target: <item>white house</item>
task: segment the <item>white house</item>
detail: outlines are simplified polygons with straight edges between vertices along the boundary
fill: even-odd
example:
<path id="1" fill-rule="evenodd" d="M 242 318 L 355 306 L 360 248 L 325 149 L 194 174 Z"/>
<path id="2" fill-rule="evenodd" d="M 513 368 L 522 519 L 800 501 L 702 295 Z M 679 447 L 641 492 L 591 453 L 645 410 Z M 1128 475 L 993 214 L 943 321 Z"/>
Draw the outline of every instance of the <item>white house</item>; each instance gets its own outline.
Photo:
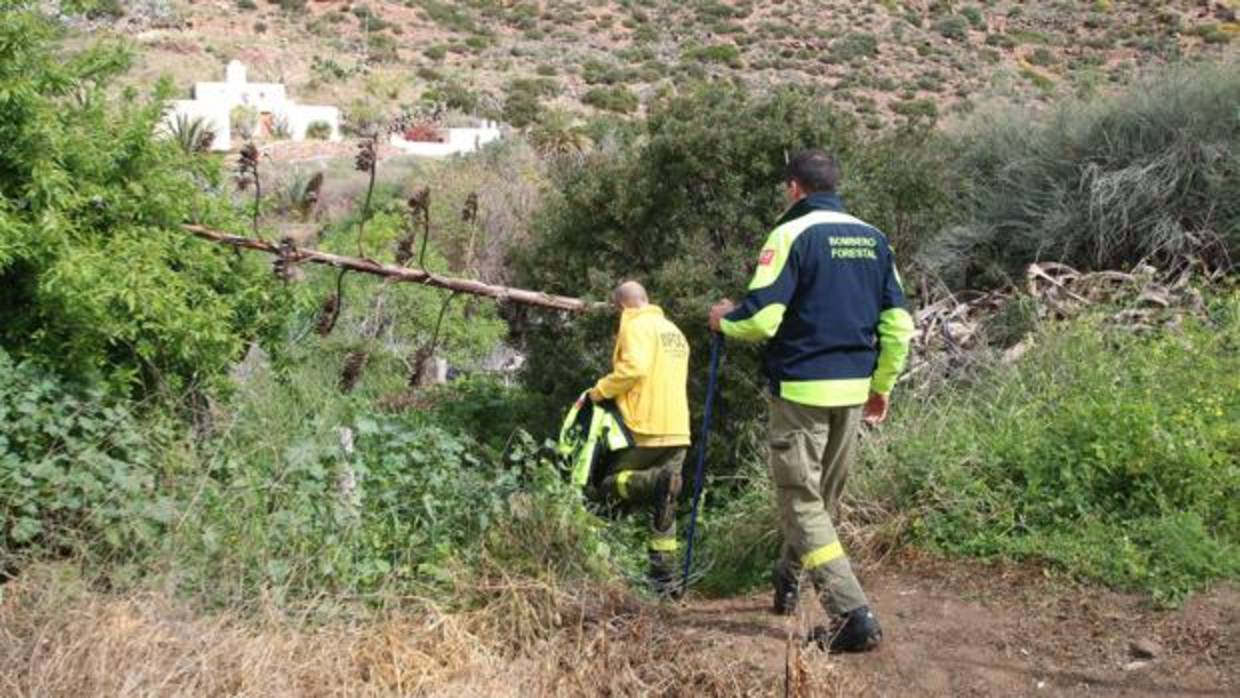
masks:
<path id="1" fill-rule="evenodd" d="M 207 119 L 215 133 L 212 150 L 225 151 L 231 149 L 231 114 L 236 107 L 249 107 L 257 113 L 256 133 L 260 136 L 271 134 L 278 126 L 286 126 L 293 141 L 305 141 L 308 128 L 315 123 L 324 123 L 331 133 L 326 140 L 340 142 L 340 113 L 337 107 L 314 105 L 300 105 L 289 99 L 284 85 L 277 83 L 248 83 L 246 67 L 236 59 L 227 64 L 225 82 L 200 82 L 195 84 L 192 100 L 175 100 L 165 119 L 167 125 L 180 116 Z"/>
<path id="2" fill-rule="evenodd" d="M 483 145 L 501 138 L 502 134 L 498 124 L 484 121 L 479 128 L 450 128 L 440 130 L 444 135 L 443 139 L 435 141 L 409 140 L 399 134 L 393 134 L 390 139 L 390 144 L 405 153 L 427 157 L 443 157 L 474 152 Z"/>

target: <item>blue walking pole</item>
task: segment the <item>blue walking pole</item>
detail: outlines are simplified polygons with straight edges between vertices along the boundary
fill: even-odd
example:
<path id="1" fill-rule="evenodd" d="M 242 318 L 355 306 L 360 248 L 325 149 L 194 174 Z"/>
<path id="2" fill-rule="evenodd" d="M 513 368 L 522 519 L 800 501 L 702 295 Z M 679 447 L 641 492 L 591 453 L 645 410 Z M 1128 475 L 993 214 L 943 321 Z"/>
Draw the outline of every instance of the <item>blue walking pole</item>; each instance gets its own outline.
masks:
<path id="1" fill-rule="evenodd" d="M 710 367 L 703 419 L 698 445 L 691 514 L 687 530 L 687 547 L 683 571 L 682 590 L 687 589 L 692 559 L 696 523 L 701 495 L 704 483 L 704 464 L 711 425 L 713 399 L 716 391 L 718 368 L 723 338 L 721 334 L 715 332 L 712 336 Z"/>

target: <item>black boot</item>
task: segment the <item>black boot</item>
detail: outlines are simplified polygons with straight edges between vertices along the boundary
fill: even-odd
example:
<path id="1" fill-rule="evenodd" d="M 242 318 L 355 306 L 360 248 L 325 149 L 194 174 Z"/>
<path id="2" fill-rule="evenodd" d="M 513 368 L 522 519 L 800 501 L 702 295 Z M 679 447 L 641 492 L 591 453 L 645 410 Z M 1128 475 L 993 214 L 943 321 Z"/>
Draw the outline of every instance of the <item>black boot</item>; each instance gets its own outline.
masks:
<path id="1" fill-rule="evenodd" d="M 874 649 L 882 641 L 882 632 L 876 617 L 868 606 L 863 606 L 840 616 L 830 627 L 818 626 L 813 629 L 809 639 L 830 652 L 864 652 Z"/>
<path id="2" fill-rule="evenodd" d="M 790 573 L 777 564 L 772 573 L 772 579 L 774 594 L 772 612 L 778 615 L 788 616 L 796 612 L 799 600 L 799 580 L 797 575 Z"/>
<path id="3" fill-rule="evenodd" d="M 667 555 L 651 552 L 650 557 L 650 566 L 647 576 L 647 580 L 653 593 L 662 598 L 669 598 L 676 599 L 680 598 L 683 592 L 675 571 L 675 557 Z"/>

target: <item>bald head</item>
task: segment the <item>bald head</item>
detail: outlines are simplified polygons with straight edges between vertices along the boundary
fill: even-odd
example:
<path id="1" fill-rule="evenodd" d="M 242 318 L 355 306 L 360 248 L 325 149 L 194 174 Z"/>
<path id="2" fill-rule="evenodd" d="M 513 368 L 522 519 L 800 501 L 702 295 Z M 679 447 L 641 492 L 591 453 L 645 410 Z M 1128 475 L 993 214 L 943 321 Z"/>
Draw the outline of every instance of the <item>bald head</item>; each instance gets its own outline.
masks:
<path id="1" fill-rule="evenodd" d="M 613 293 L 613 302 L 618 306 L 624 309 L 633 308 L 640 308 L 648 304 L 648 298 L 645 288 L 639 283 L 632 280 L 628 280 L 617 286 Z"/>

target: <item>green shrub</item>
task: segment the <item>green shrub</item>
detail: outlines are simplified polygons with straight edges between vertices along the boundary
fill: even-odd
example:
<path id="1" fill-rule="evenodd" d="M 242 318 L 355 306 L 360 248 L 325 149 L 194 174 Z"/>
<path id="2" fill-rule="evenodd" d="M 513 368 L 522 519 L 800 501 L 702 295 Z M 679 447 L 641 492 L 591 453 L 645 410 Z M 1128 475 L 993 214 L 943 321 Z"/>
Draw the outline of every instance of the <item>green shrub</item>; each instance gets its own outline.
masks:
<path id="1" fill-rule="evenodd" d="M 580 167 L 567 169 L 557 183 L 559 192 L 539 218 L 533 245 L 517 252 L 516 267 L 520 285 L 602 299 L 621 278 L 636 274 L 690 339 L 696 357 L 704 356 L 709 344 L 702 313 L 714 296 L 741 291 L 748 281 L 746 270 L 783 203 L 779 181 L 785 153 L 811 144 L 829 147 L 848 137 L 847 123 L 800 93 L 784 90 L 769 98 L 749 98 L 739 90 L 716 86 L 655 102 L 647 119 L 615 156 L 590 156 Z M 528 327 L 526 386 L 550 397 L 552 405 L 565 405 L 602 373 L 610 355 L 615 318 L 599 313 L 572 323 L 550 322 Z M 756 416 L 755 357 L 739 349 L 729 357 L 727 373 L 729 419 L 720 432 L 731 433 Z M 692 373 L 693 394 L 700 397 L 703 386 L 699 372 Z M 558 418 L 552 413 L 544 415 L 548 424 Z M 597 142 L 608 136 L 591 133 Z"/>
<path id="2" fill-rule="evenodd" d="M 1027 264 L 1038 259 L 1062 261 L 1084 269 L 1128 269 L 1142 259 L 1159 259 L 1195 251 L 1217 261 L 1220 254 L 1240 254 L 1240 178 L 1233 176 L 1240 158 L 1240 132 L 1236 128 L 1235 104 L 1240 101 L 1240 73 L 1233 64 L 1195 66 L 1156 73 L 1119 95 L 1083 102 L 1066 102 L 1041 119 L 1032 120 L 1027 109 L 988 111 L 974 115 L 958 140 L 958 156 L 951 169 L 969 183 L 961 203 L 967 224 L 943 233 L 930 248 L 935 252 L 924 264 L 939 271 L 951 285 L 975 288 L 999 284 L 1018 276 Z"/>
<path id="3" fill-rule="evenodd" d="M 519 78 L 509 82 L 505 89 L 506 93 L 503 109 L 503 119 L 517 128 L 524 128 L 538 121 L 543 111 L 542 98 L 558 94 L 560 87 L 556 80 L 549 78 Z"/>
<path id="4" fill-rule="evenodd" d="M 987 46 L 993 46 L 1006 49 L 1012 49 L 1019 45 L 1019 42 L 1009 34 L 1003 33 L 993 33 L 987 35 L 985 42 Z"/>
<path id="5" fill-rule="evenodd" d="M 966 18 L 956 15 L 945 15 L 935 20 L 932 26 L 933 30 L 948 39 L 959 41 L 967 41 L 968 35 L 970 24 Z"/>
<path id="6" fill-rule="evenodd" d="M 131 388 L 180 390 L 191 383 L 209 380 L 229 366 L 246 342 L 265 331 L 277 310 L 264 261 L 243 258 L 185 235 L 181 224 L 193 220 L 236 231 L 243 227 L 228 201 L 208 193 L 224 186 L 218 159 L 183 153 L 172 141 L 154 135 L 173 90 L 164 82 L 149 101 L 112 89 L 112 79 L 127 68 L 129 55 L 116 47 L 100 46 L 69 57 L 52 48 L 53 29 L 40 17 L 28 11 L 10 11 L 0 23 L 0 94 L 9 95 L 0 105 L 0 183 L 0 282 L 6 290 L 0 298 L 0 344 L 18 360 L 37 358 L 71 380 L 87 375 Z"/>
<path id="7" fill-rule="evenodd" d="M 398 41 L 388 34 L 370 34 L 367 40 L 367 57 L 370 62 L 390 63 L 399 62 Z"/>
<path id="8" fill-rule="evenodd" d="M 246 11 L 252 11 L 257 9 L 257 3 L 253 0 L 236 0 L 236 7 L 241 10 Z"/>
<path id="9" fill-rule="evenodd" d="M 636 111 L 640 103 L 636 94 L 623 85 L 614 87 L 599 87 L 588 90 L 581 98 L 582 103 L 602 110 L 620 113 L 630 113 Z"/>
<path id="10" fill-rule="evenodd" d="M 317 120 L 308 124 L 305 133 L 306 138 L 313 140 L 326 140 L 330 138 L 332 133 L 332 127 L 327 121 Z"/>
<path id="11" fill-rule="evenodd" d="M 102 18 L 115 20 L 124 17 L 126 13 L 125 9 L 120 0 L 97 0 L 87 4 L 87 10 L 86 15 L 90 18 L 95 19 Z"/>
<path id="12" fill-rule="evenodd" d="M 480 32 L 479 26 L 466 8 L 453 3 L 440 0 L 417 0 L 417 3 L 431 20 L 443 27 L 452 31 L 475 34 Z"/>
<path id="13" fill-rule="evenodd" d="M 0 441 L 0 509 L 6 513 L 0 523 L 0 565 L 10 564 L 18 553 L 54 553 L 90 548 L 99 553 L 133 553 L 156 542 L 163 524 L 169 523 L 177 510 L 159 486 L 161 445 L 170 440 L 168 431 L 156 422 L 140 423 L 127 403 L 105 397 L 101 390 L 76 390 L 51 373 L 28 362 L 17 364 L 0 348 L 0 421 L 4 426 Z"/>
<path id="14" fill-rule="evenodd" d="M 869 59 L 878 55 L 878 40 L 873 34 L 860 32 L 852 32 L 832 42 L 829 51 L 829 55 L 832 60 L 838 62 L 849 62 L 856 59 Z"/>
<path id="15" fill-rule="evenodd" d="M 742 68 L 743 64 L 739 50 L 734 44 L 715 44 L 713 45 L 696 47 L 686 50 L 683 55 L 683 60 L 707 63 L 721 63 L 733 68 Z"/>
<path id="16" fill-rule="evenodd" d="M 867 499 L 882 499 L 895 510 L 914 512 L 913 538 L 952 552 L 982 556 L 1029 557 L 1049 561 L 1075 573 L 1121 587 L 1147 590 L 1164 599 L 1175 599 L 1215 578 L 1240 576 L 1240 361 L 1240 307 L 1233 298 L 1224 302 L 1216 325 L 1191 322 L 1181 331 L 1172 330 L 1145 337 L 1085 320 L 1050 329 L 1038 337 L 1038 346 L 1015 366 L 997 368 L 926 403 L 899 409 L 894 430 L 872 445 L 862 480 Z"/>
<path id="17" fill-rule="evenodd" d="M 1047 47 L 1038 47 L 1030 55 L 1028 59 L 1031 64 L 1037 66 L 1049 66 L 1054 65 L 1058 62 L 1054 54 Z"/>
<path id="18" fill-rule="evenodd" d="M 1229 43 L 1234 36 L 1218 24 L 1212 23 L 1200 25 L 1195 28 L 1195 33 L 1203 39 L 1206 44 L 1224 44 Z"/>
<path id="19" fill-rule="evenodd" d="M 933 99 L 911 99 L 896 102 L 891 105 L 892 111 L 912 121 L 925 120 L 932 124 L 937 118 L 938 114 L 937 105 Z"/>
<path id="20" fill-rule="evenodd" d="M 610 85 L 627 82 L 627 73 L 618 66 L 592 59 L 583 62 L 581 74 L 582 78 L 587 84 L 594 85 L 601 84 Z"/>
<path id="21" fill-rule="evenodd" d="M 985 18 L 981 9 L 975 6 L 970 6 L 962 9 L 960 13 L 974 29 L 983 29 L 985 26 Z"/>

